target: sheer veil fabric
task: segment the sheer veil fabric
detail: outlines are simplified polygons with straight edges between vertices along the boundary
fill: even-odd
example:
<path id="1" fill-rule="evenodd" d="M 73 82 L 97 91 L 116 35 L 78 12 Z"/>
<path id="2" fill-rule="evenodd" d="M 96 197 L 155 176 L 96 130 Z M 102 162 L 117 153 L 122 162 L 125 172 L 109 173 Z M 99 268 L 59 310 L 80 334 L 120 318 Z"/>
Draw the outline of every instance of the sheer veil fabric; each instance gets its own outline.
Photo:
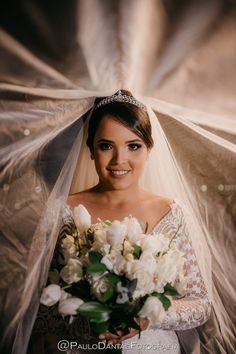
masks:
<path id="1" fill-rule="evenodd" d="M 89 0 L 62 2 L 56 6 L 35 0 L 16 2 L 15 9 L 19 15 L 16 20 L 11 8 L 6 7 L 1 13 L 0 45 L 1 49 L 0 74 L 1 167 L 0 172 L 0 221 L 1 229 L 0 240 L 1 272 L 0 276 L 1 318 L 1 349 L 3 353 L 25 354 L 27 345 L 37 312 L 41 289 L 46 283 L 50 263 L 62 221 L 64 207 L 68 194 L 87 188 L 96 182 L 96 174 L 85 143 L 88 116 L 87 112 L 92 108 L 95 97 L 111 95 L 120 88 L 129 89 L 135 97 L 147 105 L 155 143 L 142 178 L 142 186 L 154 193 L 169 196 L 183 203 L 186 214 L 194 231 L 192 241 L 213 307 L 210 321 L 193 331 L 198 331 L 202 353 L 233 353 L 236 346 L 235 333 L 235 277 L 233 273 L 235 262 L 235 199 L 236 185 L 235 178 L 236 128 L 235 119 L 236 105 L 235 101 L 236 83 L 234 66 L 236 61 L 235 22 L 235 7 L 230 3 L 218 1 L 182 2 L 178 7 L 174 1 L 140 0 L 123 1 Z M 189 338 L 193 339 L 193 332 L 185 331 L 178 333 L 179 340 L 188 354 Z"/>

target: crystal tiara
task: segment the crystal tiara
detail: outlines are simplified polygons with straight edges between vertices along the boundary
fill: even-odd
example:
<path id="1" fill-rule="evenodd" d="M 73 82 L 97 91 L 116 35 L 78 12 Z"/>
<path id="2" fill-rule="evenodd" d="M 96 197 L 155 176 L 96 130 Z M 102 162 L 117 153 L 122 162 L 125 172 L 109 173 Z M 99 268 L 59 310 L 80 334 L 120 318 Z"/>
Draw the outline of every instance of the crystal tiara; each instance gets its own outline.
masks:
<path id="1" fill-rule="evenodd" d="M 147 109 L 145 105 L 138 101 L 132 96 L 124 95 L 122 93 L 120 89 L 118 92 L 111 96 L 107 97 L 102 100 L 96 105 L 95 109 L 113 102 L 123 102 L 131 104 L 136 106 L 146 111 L 147 111 Z"/>

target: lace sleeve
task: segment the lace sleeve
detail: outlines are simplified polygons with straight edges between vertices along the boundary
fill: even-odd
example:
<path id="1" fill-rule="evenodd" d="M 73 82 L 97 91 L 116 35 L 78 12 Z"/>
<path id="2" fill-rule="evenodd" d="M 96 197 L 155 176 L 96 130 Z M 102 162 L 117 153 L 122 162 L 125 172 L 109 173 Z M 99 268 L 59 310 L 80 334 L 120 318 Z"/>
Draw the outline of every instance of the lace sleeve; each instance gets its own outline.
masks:
<path id="1" fill-rule="evenodd" d="M 201 325 L 208 320 L 211 310 L 211 305 L 203 279 L 198 266 L 196 256 L 191 243 L 188 226 L 182 209 L 178 203 L 173 203 L 171 211 L 167 218 L 166 218 L 160 223 L 155 231 L 158 232 L 167 233 L 171 236 L 175 234 L 178 226 L 181 225 L 179 232 L 173 240 L 180 251 L 183 252 L 186 259 L 185 270 L 188 279 L 187 286 L 187 290 L 185 296 L 181 298 L 172 300 L 172 307 L 168 310 L 164 319 L 157 327 L 162 329 L 175 330 L 187 330 Z"/>
<path id="2" fill-rule="evenodd" d="M 58 309 L 56 305 L 49 307 L 40 304 L 35 323 L 33 328 L 31 342 L 33 338 L 40 336 L 44 336 L 48 335 L 52 336 L 56 336 L 59 338 L 75 338 L 82 343 L 87 340 L 93 337 L 90 329 L 89 320 L 81 316 L 77 316 L 76 320 L 74 320 L 71 324 L 68 316 L 64 318 L 59 314 Z M 56 270 L 59 264 L 63 264 L 63 256 L 60 251 L 60 245 L 62 240 L 67 234 L 71 234 L 72 229 L 74 226 L 74 222 L 69 208 L 66 205 L 62 218 L 62 225 L 58 237 L 57 245 L 56 245 L 49 273 L 48 283 L 52 282 L 51 281 L 51 271 Z"/>

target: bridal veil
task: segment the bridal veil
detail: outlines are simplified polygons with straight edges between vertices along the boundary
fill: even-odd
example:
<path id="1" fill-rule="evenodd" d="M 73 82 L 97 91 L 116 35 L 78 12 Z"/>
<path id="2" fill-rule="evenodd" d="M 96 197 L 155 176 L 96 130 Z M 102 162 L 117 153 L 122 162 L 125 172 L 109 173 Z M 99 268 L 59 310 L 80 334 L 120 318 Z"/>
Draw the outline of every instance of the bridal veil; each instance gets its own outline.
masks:
<path id="1" fill-rule="evenodd" d="M 89 111 L 93 107 L 94 97 L 111 95 L 121 88 L 127 89 L 148 107 L 155 144 L 150 156 L 142 182 L 143 186 L 154 193 L 173 197 L 184 204 L 187 216 L 194 230 L 192 240 L 202 274 L 206 283 L 213 308 L 210 320 L 198 329 L 202 353 L 233 353 L 236 345 L 235 332 L 235 278 L 233 271 L 235 264 L 235 218 L 236 183 L 235 179 L 236 145 L 235 102 L 236 82 L 234 69 L 236 60 L 235 23 L 236 12 L 233 3 L 216 0 L 180 2 L 153 0 L 108 1 L 98 0 L 63 1 L 54 6 L 48 2 L 34 1 L 16 1 L 14 10 L 6 5 L 1 13 L 0 46 L 1 50 L 0 75 L 1 168 L 0 173 L 0 246 L 1 265 L 0 270 L 1 348 L 4 353 L 25 354 L 27 345 L 37 312 L 40 292 L 46 281 L 63 214 L 63 210 L 68 194 L 87 188 L 96 182 L 96 174 L 85 143 Z M 179 333 L 183 346 L 187 336 Z"/>

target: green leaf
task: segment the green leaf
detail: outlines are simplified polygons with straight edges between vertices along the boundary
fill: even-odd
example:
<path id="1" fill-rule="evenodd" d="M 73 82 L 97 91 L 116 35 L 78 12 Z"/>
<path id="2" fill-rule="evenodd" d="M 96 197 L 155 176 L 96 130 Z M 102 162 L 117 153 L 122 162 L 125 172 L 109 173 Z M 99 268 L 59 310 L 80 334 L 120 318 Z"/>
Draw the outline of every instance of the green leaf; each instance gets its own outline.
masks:
<path id="1" fill-rule="evenodd" d="M 117 284 L 121 279 L 119 276 L 111 273 L 109 273 L 108 276 L 109 285 L 113 288 L 115 288 Z"/>
<path id="2" fill-rule="evenodd" d="M 116 333 L 116 328 L 122 328 L 126 327 L 126 323 L 125 323 L 127 315 L 127 314 L 122 307 L 119 308 L 113 309 L 110 320 L 110 324 L 111 330 L 113 333 Z M 113 332 L 112 330 L 113 328 Z"/>
<path id="3" fill-rule="evenodd" d="M 103 274 L 107 269 L 105 265 L 101 263 L 94 263 L 96 264 L 91 264 L 87 269 L 87 273 L 94 276 L 99 276 Z"/>
<path id="4" fill-rule="evenodd" d="M 89 259 L 92 264 L 95 264 L 100 262 L 103 256 L 100 252 L 94 251 L 90 251 L 89 254 Z"/>
<path id="5" fill-rule="evenodd" d="M 101 323 L 92 323 L 92 328 L 95 333 L 100 334 L 108 330 L 109 328 L 109 322 L 105 322 Z"/>
<path id="6" fill-rule="evenodd" d="M 140 246 L 136 245 L 134 245 L 134 249 L 133 254 L 136 259 L 139 259 L 141 255 L 142 251 L 142 248 Z"/>
<path id="7" fill-rule="evenodd" d="M 157 293 L 159 292 L 155 292 L 150 295 L 158 297 L 160 301 L 161 301 L 163 306 L 166 312 L 171 305 L 171 302 L 168 297 L 163 294 Z"/>
<path id="8" fill-rule="evenodd" d="M 103 297 L 103 302 L 106 302 L 112 298 L 114 294 L 114 291 L 112 290 L 106 290 L 108 291 L 104 292 Z"/>
<path id="9" fill-rule="evenodd" d="M 112 225 L 112 222 L 108 220 L 104 220 L 103 223 L 108 226 Z"/>
<path id="10" fill-rule="evenodd" d="M 116 311 L 116 310 L 120 313 L 122 310 L 124 313 L 125 316 L 128 313 L 132 312 L 133 306 L 134 305 L 130 302 L 125 302 L 127 303 L 119 304 L 115 303 L 112 305 L 112 309 Z"/>
<path id="11" fill-rule="evenodd" d="M 90 321 L 98 324 L 99 323 L 106 322 L 109 320 L 111 312 L 112 312 L 110 308 L 105 305 L 94 301 L 89 301 L 91 302 L 87 302 L 81 305 L 78 310 L 78 313 L 88 318 Z"/>
<path id="12" fill-rule="evenodd" d="M 90 286 L 87 280 L 84 280 L 82 279 L 78 282 L 73 284 L 68 288 L 65 289 L 65 291 L 71 294 L 76 297 L 78 297 L 84 300 L 89 299 L 90 297 Z"/>
<path id="13" fill-rule="evenodd" d="M 136 288 L 137 284 L 137 279 L 132 279 L 134 280 L 129 281 L 127 285 L 126 286 L 128 290 L 129 296 L 131 297 L 133 293 Z"/>
<path id="14" fill-rule="evenodd" d="M 133 317 L 137 317 L 146 300 L 149 296 L 150 295 L 146 295 L 140 298 L 139 299 L 135 304 L 132 310 L 132 313 Z"/>
<path id="15" fill-rule="evenodd" d="M 133 328 L 139 331 L 140 330 L 140 326 L 138 322 L 135 319 L 131 312 L 127 312 L 126 310 L 121 308 L 119 309 L 113 309 L 109 323 L 110 323 L 109 330 L 112 333 L 117 334 L 120 329 L 124 334 L 128 334 L 129 332 L 129 328 Z"/>
<path id="16" fill-rule="evenodd" d="M 141 330 L 140 325 L 135 321 L 133 317 L 129 316 L 125 319 L 125 320 L 127 327 L 135 329 L 139 331 Z"/>
<path id="17" fill-rule="evenodd" d="M 178 296 L 180 295 L 176 289 L 169 283 L 167 283 L 164 288 L 164 294 L 167 295 L 174 296 Z"/>

